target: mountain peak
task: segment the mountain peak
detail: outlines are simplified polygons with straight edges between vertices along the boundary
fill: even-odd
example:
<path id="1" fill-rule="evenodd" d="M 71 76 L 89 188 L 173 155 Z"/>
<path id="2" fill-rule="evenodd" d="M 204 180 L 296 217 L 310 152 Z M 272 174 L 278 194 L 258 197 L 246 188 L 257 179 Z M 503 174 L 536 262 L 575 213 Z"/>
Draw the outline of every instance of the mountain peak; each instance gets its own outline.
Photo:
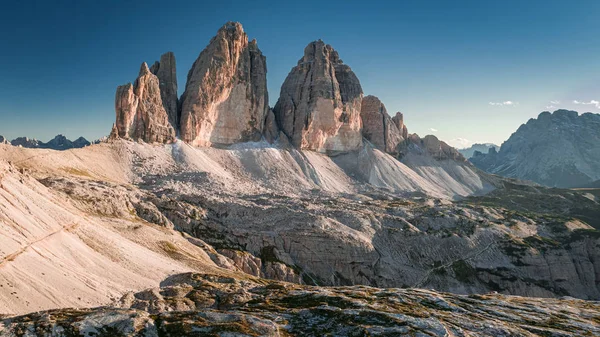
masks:
<path id="1" fill-rule="evenodd" d="M 561 109 L 551 113 L 547 111 L 540 113 L 537 119 L 531 119 L 525 124 L 521 125 L 501 147 L 498 152 L 490 150 L 488 154 L 471 158 L 472 163 L 479 168 L 492 173 L 520 179 L 529 180 L 552 187 L 570 187 L 581 186 L 600 178 L 600 114 L 592 114 L 588 113 L 580 115 L 576 111 Z"/>

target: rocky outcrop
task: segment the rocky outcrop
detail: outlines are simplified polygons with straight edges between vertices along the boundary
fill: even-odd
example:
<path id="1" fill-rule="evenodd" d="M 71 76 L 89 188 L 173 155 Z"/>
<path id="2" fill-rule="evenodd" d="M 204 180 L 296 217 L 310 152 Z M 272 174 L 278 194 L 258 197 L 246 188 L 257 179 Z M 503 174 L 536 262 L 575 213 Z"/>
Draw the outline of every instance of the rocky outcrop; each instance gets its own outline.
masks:
<path id="1" fill-rule="evenodd" d="M 360 115 L 363 93 L 359 80 L 349 67 L 343 63 L 338 54 L 332 47 L 320 40 L 311 43 L 305 48 L 303 57 L 291 71 L 282 85 L 279 99 L 274 108 L 275 116 L 279 127 L 289 138 L 292 145 L 299 148 L 321 152 L 340 152 L 356 150 L 362 145 L 362 125 Z"/>
<path id="2" fill-rule="evenodd" d="M 421 139 L 417 134 L 411 134 L 409 137 L 410 142 L 416 145 L 437 160 L 451 160 L 459 162 L 465 162 L 467 161 L 461 153 L 457 150 L 451 146 L 444 142 L 439 140 L 436 136 L 432 135 L 428 135 Z"/>
<path id="3" fill-rule="evenodd" d="M 362 131 L 363 137 L 372 143 L 376 147 L 381 150 L 391 154 L 398 154 L 398 146 L 404 139 L 396 124 L 388 114 L 384 104 L 375 96 L 370 95 L 363 98 L 361 106 L 361 116 L 363 127 Z"/>
<path id="4" fill-rule="evenodd" d="M 176 60 L 173 52 L 168 52 L 160 56 L 160 61 L 155 62 L 150 69 L 151 72 L 158 77 L 162 102 L 168 116 L 169 122 L 174 129 L 177 130 L 179 126 L 178 99 L 178 95 L 177 91 L 178 87 L 177 83 L 176 66 Z"/>
<path id="5" fill-rule="evenodd" d="M 501 147 L 499 151 L 491 151 L 486 156 L 483 151 L 469 160 L 476 166 L 485 171 L 507 177 L 533 181 L 537 183 L 552 187 L 575 187 L 584 186 L 600 178 L 600 114 L 586 113 L 579 115 L 576 111 L 558 110 L 553 113 L 546 111 L 541 113 L 537 119 L 530 119 L 527 123 L 520 126 Z"/>
<path id="6" fill-rule="evenodd" d="M 150 143 L 169 143 L 175 140 L 175 131 L 169 122 L 169 117 L 163 105 L 163 101 L 161 97 L 161 91 L 158 77 L 150 72 L 146 63 L 144 62 L 141 67 L 139 75 L 134 84 L 129 83 L 118 87 L 116 93 L 115 105 L 116 115 L 116 125 L 119 138 L 139 140 Z"/>
<path id="7" fill-rule="evenodd" d="M 240 23 L 229 22 L 221 28 L 195 61 L 188 75 L 185 91 L 181 98 L 181 110 L 180 135 L 184 141 L 195 146 L 226 145 L 240 142 L 261 140 L 268 111 L 268 96 L 266 82 L 266 61 L 255 40 L 250 42 Z"/>
<path id="8" fill-rule="evenodd" d="M 238 278 L 206 274 L 188 273 L 173 275 L 161 282 L 161 287 L 124 295 L 116 304 L 121 308 L 101 307 L 90 309 L 62 309 L 0 319 L 0 330 L 8 336 L 31 336 L 23 332 L 34 332 L 39 336 L 136 336 L 143 337 L 166 336 L 395 336 L 571 336 L 575 333 L 579 336 L 598 336 L 600 329 L 597 323 L 600 307 L 599 303 L 566 298 L 561 299 L 529 298 L 490 294 L 475 296 L 466 296 L 420 289 L 386 289 L 366 287 L 341 287 L 329 288 L 304 286 L 258 279 L 242 280 Z"/>
<path id="9" fill-rule="evenodd" d="M 10 144 L 10 143 L 5 137 L 0 135 L 0 144 Z"/>
<path id="10" fill-rule="evenodd" d="M 402 113 L 401 112 L 397 112 L 395 116 L 391 118 L 395 124 L 397 128 L 401 133 L 401 135 L 404 139 L 408 139 L 408 133 L 406 125 L 404 123 L 404 118 Z"/>
<path id="11" fill-rule="evenodd" d="M 273 247 L 263 249 L 262 256 L 259 258 L 247 252 L 238 250 L 226 249 L 217 250 L 220 254 L 230 259 L 235 267 L 244 272 L 251 275 L 264 278 L 296 283 L 302 283 L 301 277 L 294 269 L 277 259 L 276 249 Z"/>

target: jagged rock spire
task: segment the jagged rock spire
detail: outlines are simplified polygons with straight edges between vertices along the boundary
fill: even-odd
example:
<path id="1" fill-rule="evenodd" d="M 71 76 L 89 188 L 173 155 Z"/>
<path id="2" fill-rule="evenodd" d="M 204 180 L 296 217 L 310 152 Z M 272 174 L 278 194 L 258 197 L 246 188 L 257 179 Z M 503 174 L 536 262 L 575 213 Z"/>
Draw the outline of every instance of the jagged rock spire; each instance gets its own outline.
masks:
<path id="1" fill-rule="evenodd" d="M 268 96 L 266 82 L 266 59 L 262 54 L 255 40 L 250 42 L 240 23 L 228 22 L 218 30 L 217 34 L 200 54 L 188 74 L 185 91 L 181 98 L 180 136 L 184 141 L 196 146 L 225 145 L 248 141 L 257 141 L 261 139 L 268 112 Z"/>
<path id="2" fill-rule="evenodd" d="M 139 75 L 134 84 L 129 83 L 118 87 L 116 93 L 115 103 L 116 117 L 116 127 L 120 138 L 139 140 L 152 143 L 167 143 L 175 141 L 175 131 L 169 122 L 167 112 L 163 106 L 158 79 L 149 69 L 145 61 L 141 66 Z"/>
<path id="3" fill-rule="evenodd" d="M 158 77 L 162 103 L 168 115 L 169 122 L 176 131 L 179 127 L 178 97 L 177 89 L 178 90 L 176 70 L 176 62 L 174 52 L 168 52 L 161 55 L 160 62 L 156 61 L 150 69 L 151 72 Z"/>

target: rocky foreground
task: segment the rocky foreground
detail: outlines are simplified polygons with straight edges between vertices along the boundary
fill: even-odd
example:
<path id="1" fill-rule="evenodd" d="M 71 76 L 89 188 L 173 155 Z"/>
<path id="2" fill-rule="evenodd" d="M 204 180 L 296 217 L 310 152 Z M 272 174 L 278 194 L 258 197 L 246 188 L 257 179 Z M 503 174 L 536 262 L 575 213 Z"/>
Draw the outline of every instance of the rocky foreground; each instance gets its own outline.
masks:
<path id="1" fill-rule="evenodd" d="M 18 336 L 427 336 L 598 336 L 600 332 L 600 303 L 567 298 L 559 299 L 537 299 L 494 294 L 463 296 L 418 289 L 383 289 L 364 286 L 344 287 L 313 287 L 259 279 L 240 279 L 212 275 L 187 273 L 172 276 L 161 283 L 161 287 L 125 295 L 115 306 L 90 309 L 67 309 L 42 312 L 0 320 L 0 336 Z"/>

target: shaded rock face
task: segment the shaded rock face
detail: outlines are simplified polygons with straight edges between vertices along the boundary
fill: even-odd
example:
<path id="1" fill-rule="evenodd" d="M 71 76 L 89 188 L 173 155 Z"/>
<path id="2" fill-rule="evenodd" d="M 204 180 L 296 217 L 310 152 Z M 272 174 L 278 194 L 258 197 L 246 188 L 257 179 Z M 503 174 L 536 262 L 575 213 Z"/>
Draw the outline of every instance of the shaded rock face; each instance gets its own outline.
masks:
<path id="1" fill-rule="evenodd" d="M 175 140 L 175 131 L 169 122 L 169 117 L 163 105 L 158 77 L 150 72 L 146 63 L 143 63 L 138 77 L 133 85 L 128 84 L 117 87 L 115 103 L 116 117 L 116 125 L 119 137 L 127 139 L 142 140 L 149 143 L 169 143 Z"/>
<path id="2" fill-rule="evenodd" d="M 361 116 L 363 127 L 362 132 L 363 136 L 379 149 L 391 154 L 398 154 L 398 145 L 404 140 L 396 124 L 388 114 L 384 104 L 376 97 L 369 95 L 363 98 L 361 106 Z"/>
<path id="3" fill-rule="evenodd" d="M 404 139 L 408 139 L 408 133 L 406 125 L 404 123 L 404 118 L 402 113 L 401 112 L 397 112 L 395 116 L 392 119 L 397 128 L 401 133 L 402 138 Z"/>
<path id="4" fill-rule="evenodd" d="M 12 139 L 11 144 L 15 146 L 19 146 L 27 148 L 36 148 L 40 147 L 41 142 L 35 139 L 30 139 L 26 137 L 19 137 L 13 140 Z"/>
<path id="5" fill-rule="evenodd" d="M 489 153 L 487 152 L 492 151 L 496 152 L 498 148 L 500 147 L 496 145 L 491 143 L 487 143 L 479 144 L 481 143 L 477 143 L 467 148 L 457 150 L 464 156 L 468 159 L 472 157 L 477 153 L 475 152 L 484 153 Z"/>
<path id="6" fill-rule="evenodd" d="M 0 135 L 0 144 L 10 144 L 10 143 L 5 137 Z"/>
<path id="7" fill-rule="evenodd" d="M 59 134 L 47 143 L 34 139 L 30 139 L 26 137 L 20 137 L 15 139 L 11 142 L 6 142 L 7 144 L 11 144 L 17 146 L 28 148 L 38 148 L 58 150 L 66 150 L 74 148 L 81 148 L 90 145 L 90 142 L 85 139 L 86 138 L 80 137 L 74 141 L 69 140 L 68 138 L 61 134 Z M 0 143 L 2 143 L 1 138 L 0 139 Z"/>
<path id="8" fill-rule="evenodd" d="M 437 160 L 452 160 L 460 162 L 465 162 L 467 161 L 461 153 L 457 150 L 451 146 L 444 142 L 439 140 L 436 136 L 432 135 L 428 135 L 421 139 L 417 134 L 413 134 L 409 136 L 410 142 L 418 146 L 423 150 L 427 152 Z"/>
<path id="9" fill-rule="evenodd" d="M 266 82 L 266 59 L 259 49 L 255 40 L 250 42 L 240 23 L 229 22 L 220 28 L 216 35 L 194 63 L 188 75 L 185 91 L 181 98 L 181 113 L 180 132 L 182 140 L 195 146 L 226 145 L 240 142 L 261 140 L 268 111 L 268 96 Z"/>
<path id="10" fill-rule="evenodd" d="M 264 139 L 270 143 L 273 143 L 277 138 L 279 135 L 279 130 L 276 122 L 274 113 L 272 109 L 269 109 L 265 122 L 264 131 Z"/>
<path id="11" fill-rule="evenodd" d="M 340 152 L 356 150 L 362 145 L 362 125 L 360 114 L 363 93 L 359 80 L 349 67 L 343 63 L 338 54 L 332 47 L 319 40 L 311 43 L 304 49 L 304 56 L 291 71 L 282 86 L 280 97 L 274 108 L 275 116 L 279 127 L 289 138 L 292 145 L 299 148 L 321 152 Z"/>
<path id="12" fill-rule="evenodd" d="M 75 148 L 80 148 L 91 145 L 91 144 L 88 140 L 83 137 L 79 137 L 74 141 L 72 143 Z"/>
<path id="13" fill-rule="evenodd" d="M 168 116 L 169 122 L 174 129 L 177 130 L 179 125 L 178 100 L 177 87 L 176 62 L 175 57 L 173 52 L 168 52 L 162 55 L 161 54 L 160 62 L 155 62 L 150 69 L 151 72 L 158 77 L 162 102 Z"/>
<path id="14" fill-rule="evenodd" d="M 75 147 L 73 143 L 63 135 L 57 135 L 57 136 L 42 146 L 41 147 L 49 148 L 54 149 L 68 149 L 73 148 Z"/>
<path id="15" fill-rule="evenodd" d="M 559 187 L 563 188 L 585 186 L 600 178 L 600 114 L 586 113 L 579 115 L 576 111 L 558 110 L 552 113 L 547 111 L 540 113 L 537 119 L 530 119 L 527 123 L 522 125 L 502 145 L 498 151 L 490 151 L 486 156 L 483 151 L 469 159 L 475 166 L 485 171 L 507 177 L 528 180 L 551 187 Z"/>

